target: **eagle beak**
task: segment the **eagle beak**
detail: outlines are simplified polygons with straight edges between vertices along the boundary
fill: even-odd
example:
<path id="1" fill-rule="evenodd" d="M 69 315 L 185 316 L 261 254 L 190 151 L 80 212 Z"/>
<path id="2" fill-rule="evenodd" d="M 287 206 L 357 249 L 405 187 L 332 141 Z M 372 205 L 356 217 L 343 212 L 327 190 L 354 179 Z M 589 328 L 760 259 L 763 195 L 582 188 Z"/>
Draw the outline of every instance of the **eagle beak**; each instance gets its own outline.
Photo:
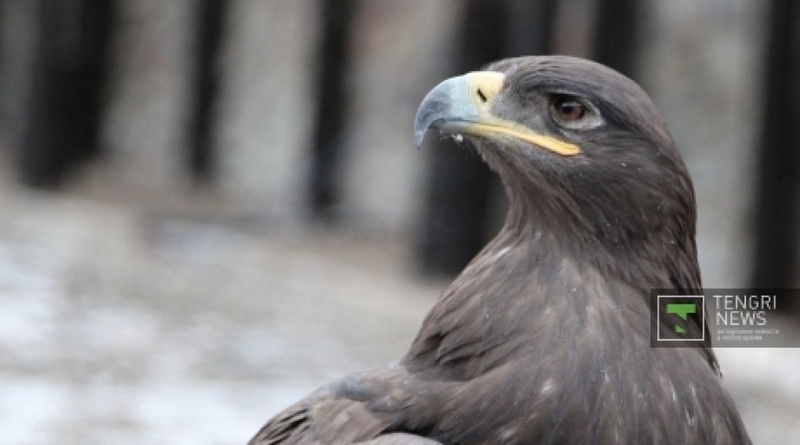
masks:
<path id="1" fill-rule="evenodd" d="M 445 80 L 431 90 L 423 100 L 417 111 L 414 128 L 415 143 L 419 148 L 428 129 L 438 129 L 441 133 L 458 134 L 463 133 L 496 138 L 501 136 L 512 137 L 565 156 L 577 155 L 581 151 L 578 146 L 532 130 L 518 123 L 494 116 L 491 111 L 492 106 L 499 98 L 506 76 L 498 72 L 472 72 Z"/>

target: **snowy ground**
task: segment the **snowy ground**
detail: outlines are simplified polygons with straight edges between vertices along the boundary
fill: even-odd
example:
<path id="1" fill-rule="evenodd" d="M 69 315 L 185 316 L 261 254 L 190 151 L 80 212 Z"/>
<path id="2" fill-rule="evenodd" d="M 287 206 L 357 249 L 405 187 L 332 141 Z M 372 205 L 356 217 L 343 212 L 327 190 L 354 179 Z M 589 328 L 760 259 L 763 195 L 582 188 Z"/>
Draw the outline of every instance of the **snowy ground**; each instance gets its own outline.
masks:
<path id="1" fill-rule="evenodd" d="M 402 353 L 444 283 L 421 283 L 409 271 L 404 240 L 388 240 L 273 227 L 266 219 L 212 206 L 133 206 L 76 195 L 34 194 L 2 186 L 0 194 L 0 444 L 237 444 L 249 438 L 267 417 L 325 381 L 344 373 L 389 361 Z M 729 386 L 740 406 L 757 444 L 800 442 L 800 352 L 794 350 L 718 350 Z"/>

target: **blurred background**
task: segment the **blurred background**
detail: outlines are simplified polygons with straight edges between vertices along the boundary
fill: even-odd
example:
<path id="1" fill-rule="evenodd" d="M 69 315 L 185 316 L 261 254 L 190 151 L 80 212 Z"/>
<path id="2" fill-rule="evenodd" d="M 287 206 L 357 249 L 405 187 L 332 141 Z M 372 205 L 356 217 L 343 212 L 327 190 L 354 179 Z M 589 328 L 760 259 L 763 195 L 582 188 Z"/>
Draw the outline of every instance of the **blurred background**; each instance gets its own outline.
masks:
<path id="1" fill-rule="evenodd" d="M 420 152 L 412 144 L 412 116 L 423 95 L 441 79 L 511 55 L 561 53 L 594 58 L 631 76 L 649 92 L 664 115 L 694 177 L 700 211 L 698 240 L 705 287 L 798 287 L 800 199 L 800 3 L 789 0 L 436 0 L 0 0 L 0 444 L 243 443 L 278 410 L 334 377 L 401 357 L 443 287 L 498 229 L 506 205 L 500 186 L 473 153 L 431 136 Z M 757 444 L 800 442 L 800 354 L 796 349 L 718 350 L 726 380 Z M 786 335 L 797 335 L 797 305 L 786 308 Z"/>

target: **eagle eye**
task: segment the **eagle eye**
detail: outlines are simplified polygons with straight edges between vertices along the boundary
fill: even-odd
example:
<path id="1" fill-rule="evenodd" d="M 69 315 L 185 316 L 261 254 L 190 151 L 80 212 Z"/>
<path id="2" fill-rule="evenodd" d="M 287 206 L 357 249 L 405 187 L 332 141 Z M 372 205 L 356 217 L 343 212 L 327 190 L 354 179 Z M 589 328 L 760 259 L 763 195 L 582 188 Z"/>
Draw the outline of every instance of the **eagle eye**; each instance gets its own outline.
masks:
<path id="1" fill-rule="evenodd" d="M 571 95 L 563 94 L 553 94 L 550 100 L 550 113 L 554 121 L 558 124 L 569 129 L 584 129 L 593 128 L 601 124 L 602 120 L 592 107 L 585 103 L 583 99 Z"/>

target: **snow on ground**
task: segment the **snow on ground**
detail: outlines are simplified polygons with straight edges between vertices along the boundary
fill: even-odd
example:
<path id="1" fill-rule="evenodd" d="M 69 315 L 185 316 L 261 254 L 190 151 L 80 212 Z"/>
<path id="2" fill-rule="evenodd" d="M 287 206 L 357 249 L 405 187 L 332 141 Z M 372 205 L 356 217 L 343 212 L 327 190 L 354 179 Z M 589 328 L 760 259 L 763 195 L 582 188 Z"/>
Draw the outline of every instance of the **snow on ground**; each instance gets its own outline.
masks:
<path id="1" fill-rule="evenodd" d="M 323 383 L 344 373 L 388 362 L 402 354 L 443 283 L 420 283 L 407 269 L 407 242 L 348 235 L 331 235 L 321 231 L 271 230 L 269 222 L 255 216 L 200 206 L 199 211 L 94 200 L 72 195 L 52 195 L 0 189 L 0 372 L 0 444 L 232 444 L 245 442 L 266 418 Z M 784 443 L 800 438 L 800 373 L 800 353 L 794 349 L 718 351 L 728 384 L 739 404 L 757 444 Z"/>
<path id="2" fill-rule="evenodd" d="M 372 241 L 310 233 L 285 237 L 261 233 L 257 218 L 227 219 L 211 212 L 186 215 L 61 196 L 0 193 L 0 338 L 0 444 L 79 444 L 244 443 L 268 417 L 323 383 L 347 372 L 384 363 L 400 356 L 441 285 L 423 285 L 411 280 L 402 260 L 404 250 L 393 241 Z"/>

